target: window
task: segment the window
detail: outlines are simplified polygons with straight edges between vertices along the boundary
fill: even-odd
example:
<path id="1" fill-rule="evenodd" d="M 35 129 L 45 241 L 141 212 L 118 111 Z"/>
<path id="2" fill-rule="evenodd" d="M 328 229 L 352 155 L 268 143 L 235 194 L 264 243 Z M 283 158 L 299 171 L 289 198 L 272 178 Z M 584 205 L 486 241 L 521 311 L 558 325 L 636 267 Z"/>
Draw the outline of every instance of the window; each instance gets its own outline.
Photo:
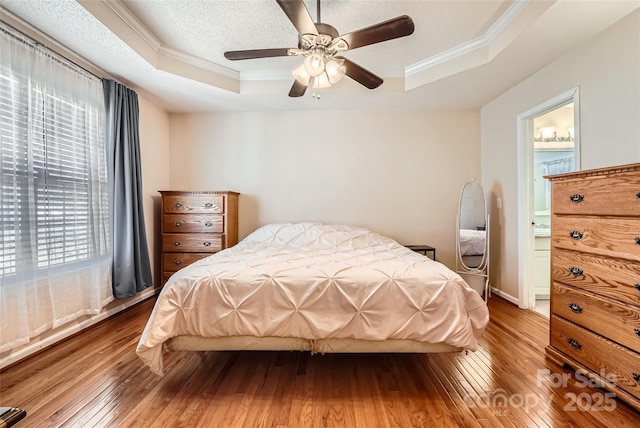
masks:
<path id="1" fill-rule="evenodd" d="M 104 131 L 105 114 L 102 84 L 100 80 L 43 47 L 35 44 L 9 28 L 0 26 L 0 141 L 0 296 L 2 301 L 0 309 L 1 350 L 9 343 L 23 343 L 43 329 L 55 327 L 84 314 L 96 313 L 112 298 L 110 276 L 109 201 Z M 18 326 L 18 321 L 27 324 L 26 330 Z"/>
<path id="2" fill-rule="evenodd" d="M 0 250 L 0 276 L 15 275 L 17 269 L 39 269 L 75 263 L 106 255 L 105 233 L 93 236 L 93 215 L 99 215 L 106 222 L 108 211 L 106 164 L 102 133 L 99 120 L 85 120 L 86 108 L 69 97 L 46 94 L 40 85 L 30 83 L 25 76 L 14 76 L 4 66 L 0 73 L 0 123 L 2 127 L 2 148 L 0 152 L 1 196 L 1 225 L 3 246 Z M 29 229 L 35 227 L 34 257 L 16 257 L 16 249 L 32 247 L 16 241 L 33 238 Z M 100 206 L 105 209 L 97 212 L 92 208 L 92 184 L 102 187 Z M 98 147 L 87 147 L 87 134 L 97 135 Z M 95 162 L 91 160 L 93 150 L 98 151 Z M 100 245 L 93 244 L 102 239 Z M 32 110 L 26 108 L 31 103 Z"/>

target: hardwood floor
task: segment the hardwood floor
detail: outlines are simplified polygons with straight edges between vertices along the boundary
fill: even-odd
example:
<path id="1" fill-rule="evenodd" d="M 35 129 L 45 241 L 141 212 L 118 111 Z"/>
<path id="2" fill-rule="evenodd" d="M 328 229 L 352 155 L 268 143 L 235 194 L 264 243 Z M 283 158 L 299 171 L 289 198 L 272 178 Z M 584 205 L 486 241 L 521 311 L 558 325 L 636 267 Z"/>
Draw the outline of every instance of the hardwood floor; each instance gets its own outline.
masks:
<path id="1" fill-rule="evenodd" d="M 489 301 L 491 320 L 477 352 L 450 354 L 351 354 L 313 355 L 297 352 L 176 352 L 165 354 L 166 375 L 162 378 L 153 375 L 136 356 L 135 347 L 154 302 L 150 299 L 45 351 L 0 371 L 0 406 L 18 407 L 27 410 L 27 417 L 17 424 L 18 428 L 58 426 L 96 427 L 132 426 L 139 427 L 321 427 L 444 427 L 448 426 L 517 427 L 551 426 L 556 427 L 638 427 L 640 414 L 622 402 L 608 398 L 604 390 L 588 386 L 571 372 L 545 359 L 544 347 L 548 342 L 548 320 L 532 311 L 522 311 L 498 296 Z"/>

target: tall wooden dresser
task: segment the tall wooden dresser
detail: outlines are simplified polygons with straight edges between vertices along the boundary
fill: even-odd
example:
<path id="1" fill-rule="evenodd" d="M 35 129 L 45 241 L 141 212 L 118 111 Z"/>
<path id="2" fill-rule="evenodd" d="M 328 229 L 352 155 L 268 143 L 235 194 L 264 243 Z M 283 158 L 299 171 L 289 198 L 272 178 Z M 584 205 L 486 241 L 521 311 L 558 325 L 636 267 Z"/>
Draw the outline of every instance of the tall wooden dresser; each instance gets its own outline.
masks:
<path id="1" fill-rule="evenodd" d="M 582 372 L 640 411 L 640 163 L 550 176 L 552 195 L 551 267 L 552 282 L 550 332 L 550 344 L 546 350 L 547 357 L 560 365 L 566 364 Z"/>
<path id="2" fill-rule="evenodd" d="M 238 193 L 227 191 L 160 191 L 162 198 L 161 229 L 162 239 L 162 261 L 163 285 L 172 274 L 184 267 L 216 252 L 234 245 L 238 242 Z"/>

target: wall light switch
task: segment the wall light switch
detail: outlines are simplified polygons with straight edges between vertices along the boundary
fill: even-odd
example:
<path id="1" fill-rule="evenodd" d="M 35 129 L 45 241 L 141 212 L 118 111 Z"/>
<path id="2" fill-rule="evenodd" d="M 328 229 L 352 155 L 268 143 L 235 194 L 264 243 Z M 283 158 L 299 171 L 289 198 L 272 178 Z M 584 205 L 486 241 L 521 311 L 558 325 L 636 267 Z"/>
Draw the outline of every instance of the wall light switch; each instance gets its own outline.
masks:
<path id="1" fill-rule="evenodd" d="M 498 209 L 502 209 L 502 198 L 500 197 L 499 196 L 496 200 L 497 207 Z"/>

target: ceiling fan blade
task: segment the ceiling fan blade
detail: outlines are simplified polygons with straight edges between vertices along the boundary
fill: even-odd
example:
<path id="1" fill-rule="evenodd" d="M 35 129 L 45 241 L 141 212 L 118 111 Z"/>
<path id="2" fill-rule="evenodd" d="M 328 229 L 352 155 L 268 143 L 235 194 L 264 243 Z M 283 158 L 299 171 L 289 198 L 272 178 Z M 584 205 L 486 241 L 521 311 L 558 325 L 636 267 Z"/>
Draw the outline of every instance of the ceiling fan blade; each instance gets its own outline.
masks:
<path id="1" fill-rule="evenodd" d="M 291 97 L 298 97 L 303 96 L 306 91 L 307 87 L 307 85 L 305 85 L 297 80 L 294 80 L 294 82 L 290 90 L 288 95 Z"/>
<path id="2" fill-rule="evenodd" d="M 386 21 L 340 36 L 349 46 L 349 50 L 393 39 L 410 35 L 414 32 L 414 24 L 412 20 L 409 16 L 404 15 L 399 17 Z"/>
<path id="3" fill-rule="evenodd" d="M 260 49 L 250 50 L 228 51 L 224 53 L 225 58 L 232 60 L 241 60 L 248 59 L 265 58 L 272 57 L 289 56 L 289 48 L 276 48 L 274 49 Z"/>
<path id="4" fill-rule="evenodd" d="M 299 34 L 318 34 L 316 27 L 303 1 L 304 0 L 276 0 L 279 5 L 297 30 Z"/>
<path id="5" fill-rule="evenodd" d="M 383 83 L 383 79 L 353 62 L 345 58 L 341 57 L 334 57 L 338 59 L 344 60 L 345 71 L 345 75 L 356 81 L 366 87 L 370 89 L 374 89 L 378 87 Z"/>

